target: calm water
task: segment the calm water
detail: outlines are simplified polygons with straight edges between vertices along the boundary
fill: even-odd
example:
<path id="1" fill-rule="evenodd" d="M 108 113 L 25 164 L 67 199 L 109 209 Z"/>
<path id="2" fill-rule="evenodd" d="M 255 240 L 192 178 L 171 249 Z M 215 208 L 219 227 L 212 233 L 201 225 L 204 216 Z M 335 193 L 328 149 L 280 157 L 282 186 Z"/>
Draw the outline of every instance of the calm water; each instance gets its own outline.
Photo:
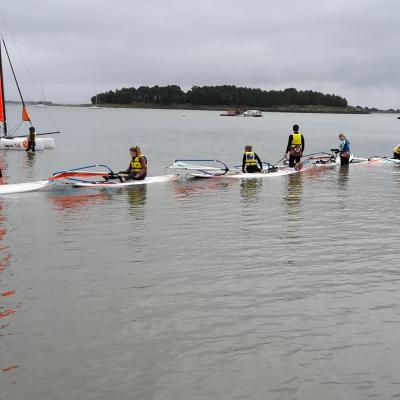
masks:
<path id="1" fill-rule="evenodd" d="M 400 335 L 399 209 L 400 167 L 392 165 L 380 166 L 355 165 L 345 168 L 263 180 L 163 183 L 117 191 L 61 188 L 0 198 L 0 371 L 0 398 L 41 400 L 122 399 L 355 399 L 400 397 L 399 357 Z M 150 163 L 150 175 L 160 175 L 176 157 L 216 157 L 232 165 L 240 163 L 243 145 L 251 143 L 263 159 L 273 162 L 281 158 L 293 123 L 298 123 L 306 138 L 306 153 L 337 147 L 337 133 L 346 132 L 355 155 L 389 154 L 399 139 L 400 122 L 392 115 L 349 115 L 266 114 L 262 119 L 224 118 L 213 112 L 188 111 L 183 118 L 182 111 L 56 108 L 30 110 L 36 126 L 43 130 L 61 128 L 56 150 L 29 155 L 22 152 L 1 152 L 0 161 L 10 183 L 42 179 L 56 170 L 103 162 L 118 170 L 128 166 L 130 145 L 140 144 Z M 11 116 L 20 112 L 12 106 Z"/>

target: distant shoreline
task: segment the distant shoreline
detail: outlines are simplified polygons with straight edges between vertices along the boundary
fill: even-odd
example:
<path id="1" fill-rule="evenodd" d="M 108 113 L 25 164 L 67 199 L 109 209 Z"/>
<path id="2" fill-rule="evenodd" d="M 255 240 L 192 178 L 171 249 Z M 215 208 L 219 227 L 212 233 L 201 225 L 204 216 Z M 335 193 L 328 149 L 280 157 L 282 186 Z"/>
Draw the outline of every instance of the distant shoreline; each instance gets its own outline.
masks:
<path id="1" fill-rule="evenodd" d="M 240 107 L 244 109 L 257 109 L 265 113 L 272 112 L 301 113 L 312 113 L 351 114 L 368 114 L 370 113 L 352 106 L 341 107 L 317 106 L 294 106 L 279 106 L 266 108 Z M 229 106 L 195 106 L 188 104 L 177 104 L 165 105 L 145 103 L 133 103 L 131 104 L 97 104 L 98 107 L 109 108 L 127 108 L 150 109 L 159 109 L 184 110 L 217 111 L 223 113 L 229 109 Z M 53 105 L 77 107 L 93 107 L 95 104 L 53 104 Z"/>
<path id="2" fill-rule="evenodd" d="M 292 105 L 290 106 L 285 106 L 263 107 L 259 108 L 255 107 L 241 107 L 241 109 L 257 109 L 266 113 L 272 112 L 295 113 L 338 114 L 395 114 L 399 114 L 398 110 L 365 109 L 352 106 L 341 107 L 333 106 L 312 105 L 302 106 Z M 101 108 L 132 108 L 141 109 L 184 110 L 213 111 L 224 113 L 231 107 L 229 106 L 203 106 L 187 104 L 174 104 L 166 105 L 147 103 L 140 103 L 122 104 L 107 103 L 96 105 Z M 89 103 L 79 104 L 67 104 L 47 102 L 44 104 L 48 107 L 53 106 L 87 108 L 97 106 L 94 104 Z M 27 101 L 26 104 L 30 106 L 40 104 L 39 102 Z M 15 104 L 21 104 L 19 101 L 6 101 L 6 103 Z"/>

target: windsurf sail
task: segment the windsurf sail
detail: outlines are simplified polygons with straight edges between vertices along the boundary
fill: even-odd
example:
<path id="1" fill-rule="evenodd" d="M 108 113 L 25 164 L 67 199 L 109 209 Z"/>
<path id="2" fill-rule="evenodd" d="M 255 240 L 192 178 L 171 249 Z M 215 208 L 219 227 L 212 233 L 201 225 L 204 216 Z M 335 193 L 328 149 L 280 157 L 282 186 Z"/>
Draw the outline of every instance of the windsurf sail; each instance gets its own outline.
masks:
<path id="1" fill-rule="evenodd" d="M 181 160 L 175 160 L 174 163 L 167 167 L 169 169 L 174 169 L 177 174 L 180 174 L 180 171 L 184 171 L 184 174 L 189 174 L 194 172 L 203 174 L 208 175 L 215 175 L 213 176 L 223 175 L 230 171 L 229 167 L 223 162 L 218 160 L 206 159 L 189 159 L 185 160 L 179 159 Z"/>
<path id="2" fill-rule="evenodd" d="M 67 170 L 59 171 L 54 172 L 52 177 L 49 178 L 51 181 L 63 179 L 77 180 L 77 178 L 82 177 L 86 178 L 93 177 L 102 177 L 106 180 L 111 179 L 116 179 L 120 176 L 113 172 L 111 168 L 103 164 L 97 164 L 93 165 L 85 166 Z M 96 171 L 91 169 L 95 168 L 102 168 L 105 170 Z"/>
<path id="3" fill-rule="evenodd" d="M 333 150 L 336 150 L 334 149 L 333 148 L 331 153 L 326 152 L 322 151 L 323 152 L 317 152 L 304 155 L 303 154 L 302 160 L 305 161 L 315 162 L 322 161 L 335 161 L 336 159 L 336 154 Z"/>

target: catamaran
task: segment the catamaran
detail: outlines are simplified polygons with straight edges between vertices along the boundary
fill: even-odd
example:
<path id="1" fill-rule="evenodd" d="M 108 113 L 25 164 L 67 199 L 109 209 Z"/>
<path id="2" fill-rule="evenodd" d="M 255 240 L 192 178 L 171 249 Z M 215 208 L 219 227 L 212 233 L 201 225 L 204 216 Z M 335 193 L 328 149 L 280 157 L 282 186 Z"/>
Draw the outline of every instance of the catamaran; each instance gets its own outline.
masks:
<path id="1" fill-rule="evenodd" d="M 21 101 L 22 105 L 22 121 L 18 124 L 17 128 L 24 122 L 28 122 L 32 125 L 31 119 L 22 95 L 9 54 L 7 47 L 3 38 L 1 38 L 0 49 L 0 122 L 2 125 L 2 132 L 0 132 L 0 149 L 25 150 L 28 146 L 27 134 L 19 136 L 11 134 L 8 129 L 5 103 L 4 88 L 4 79 L 2 57 L 2 44 L 4 47 L 5 53 L 6 53 Z M 55 143 L 54 138 L 36 138 L 36 150 L 42 150 L 55 147 Z M 54 132 L 38 133 L 35 135 L 49 135 L 59 133 L 59 131 Z"/>

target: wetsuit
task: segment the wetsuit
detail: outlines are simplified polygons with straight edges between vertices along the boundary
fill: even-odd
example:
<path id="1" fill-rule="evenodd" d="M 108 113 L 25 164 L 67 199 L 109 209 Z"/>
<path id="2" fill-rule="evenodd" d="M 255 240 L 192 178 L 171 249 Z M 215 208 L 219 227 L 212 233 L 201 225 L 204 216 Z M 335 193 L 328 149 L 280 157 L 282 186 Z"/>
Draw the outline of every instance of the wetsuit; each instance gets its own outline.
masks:
<path id="1" fill-rule="evenodd" d="M 26 150 L 26 151 L 33 150 L 31 151 L 35 152 L 35 148 L 36 144 L 35 139 L 36 141 L 36 133 L 34 132 L 29 132 L 27 139 L 28 141 L 28 146 Z"/>
<path id="2" fill-rule="evenodd" d="M 350 161 L 350 143 L 347 139 L 343 139 L 345 140 L 342 140 L 339 146 L 340 153 L 340 157 L 341 165 L 348 165 Z"/>
<path id="3" fill-rule="evenodd" d="M 290 153 L 289 158 L 289 167 L 294 168 L 295 164 L 300 162 L 305 146 L 305 142 L 304 138 L 302 134 L 298 132 L 295 132 L 289 136 L 288 143 L 286 151 L 286 155 L 288 152 Z"/>
<path id="4" fill-rule="evenodd" d="M 242 172 L 247 173 L 251 173 L 260 172 L 262 169 L 262 162 L 259 157 L 255 152 L 245 152 L 243 156 L 242 163 Z"/>

